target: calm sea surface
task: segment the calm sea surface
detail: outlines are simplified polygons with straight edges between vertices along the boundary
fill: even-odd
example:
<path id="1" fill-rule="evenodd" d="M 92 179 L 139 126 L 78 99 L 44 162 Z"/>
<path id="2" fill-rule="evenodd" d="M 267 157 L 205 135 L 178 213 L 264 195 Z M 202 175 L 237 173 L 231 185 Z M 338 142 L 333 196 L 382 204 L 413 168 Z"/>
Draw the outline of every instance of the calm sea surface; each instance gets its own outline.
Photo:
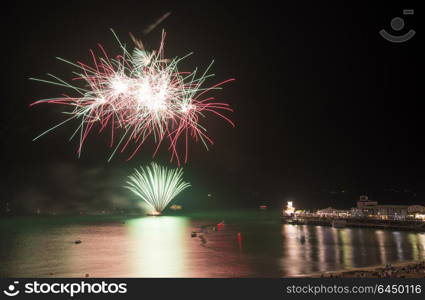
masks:
<path id="1" fill-rule="evenodd" d="M 425 260 L 425 233 L 349 228 L 339 229 L 317 226 L 282 225 L 277 214 L 256 212 L 218 212 L 214 213 L 182 216 L 137 217 L 88 216 L 80 217 L 20 217 L 0 219 L 0 277 L 84 277 L 86 273 L 91 277 L 284 277 L 410 260 Z M 191 237 L 191 231 L 200 231 L 200 225 L 216 224 L 224 220 L 226 225 L 219 226 L 217 231 L 209 230 L 196 237 Z M 74 240 L 81 240 L 82 244 L 75 244 Z"/>

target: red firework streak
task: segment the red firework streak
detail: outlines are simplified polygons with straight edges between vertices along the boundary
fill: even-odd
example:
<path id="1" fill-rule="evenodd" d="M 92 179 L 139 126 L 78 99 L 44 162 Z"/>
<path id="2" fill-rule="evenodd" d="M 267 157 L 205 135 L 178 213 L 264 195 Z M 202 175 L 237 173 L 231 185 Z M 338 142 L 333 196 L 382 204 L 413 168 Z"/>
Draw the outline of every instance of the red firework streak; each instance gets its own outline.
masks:
<path id="1" fill-rule="evenodd" d="M 234 80 L 233 77 L 207 88 L 202 87 L 206 79 L 213 76 L 206 74 L 212 64 L 207 69 L 202 76 L 196 78 L 196 72 L 178 72 L 178 64 L 185 58 L 166 59 L 163 54 L 165 33 L 163 33 L 159 49 L 155 51 L 146 51 L 140 41 L 135 41 L 136 47 L 131 54 L 119 41 L 123 53 L 111 59 L 102 46 L 98 44 L 101 53 L 98 57 L 91 49 L 92 66 L 80 62 L 74 63 L 59 59 L 76 67 L 80 70 L 71 82 L 80 82 L 83 87 L 73 85 L 53 75 L 47 74 L 55 80 L 32 79 L 72 89 L 80 96 L 74 97 L 64 94 L 60 97 L 40 100 L 31 104 L 47 103 L 71 106 L 72 110 L 66 112 L 70 117 L 36 137 L 34 140 L 73 119 L 77 119 L 81 122 L 71 137 L 79 133 L 80 141 L 77 152 L 80 157 L 84 143 L 95 126 L 99 126 L 99 133 L 110 127 L 110 147 L 114 149 L 109 160 L 118 152 L 125 152 L 131 143 L 135 145 L 127 160 L 132 159 L 140 150 L 146 141 L 152 140 L 155 146 L 154 157 L 162 144 L 166 144 L 171 154 L 171 161 L 175 160 L 180 166 L 182 156 L 178 150 L 181 139 L 184 147 L 183 162 L 188 162 L 189 139 L 202 142 L 206 146 L 215 144 L 207 134 L 207 130 L 199 122 L 208 115 L 215 115 L 225 120 L 234 127 L 235 125 L 223 112 L 234 112 L 228 103 L 216 102 L 214 97 L 205 97 L 207 93 L 219 88 L 224 84 Z"/>

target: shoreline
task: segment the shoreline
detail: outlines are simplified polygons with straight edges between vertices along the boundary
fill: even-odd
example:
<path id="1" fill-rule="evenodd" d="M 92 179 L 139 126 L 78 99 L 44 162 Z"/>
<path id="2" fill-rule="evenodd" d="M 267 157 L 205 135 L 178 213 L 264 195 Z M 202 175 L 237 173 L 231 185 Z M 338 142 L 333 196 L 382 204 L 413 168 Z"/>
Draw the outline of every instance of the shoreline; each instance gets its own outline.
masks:
<path id="1" fill-rule="evenodd" d="M 411 231 L 412 232 L 425 232 L 425 222 L 416 220 L 381 220 L 371 219 L 363 218 L 365 219 L 342 218 L 316 217 L 281 217 L 282 223 L 296 225 L 330 226 L 334 227 L 332 222 L 339 221 L 344 222 L 344 226 L 336 228 L 367 228 L 381 230 Z"/>
<path id="2" fill-rule="evenodd" d="M 334 271 L 318 272 L 310 274 L 290 276 L 292 277 L 305 278 L 425 278 L 425 260 L 410 260 L 402 262 L 390 263 L 383 265 L 377 265 L 365 267 L 359 267 L 342 270 Z"/>

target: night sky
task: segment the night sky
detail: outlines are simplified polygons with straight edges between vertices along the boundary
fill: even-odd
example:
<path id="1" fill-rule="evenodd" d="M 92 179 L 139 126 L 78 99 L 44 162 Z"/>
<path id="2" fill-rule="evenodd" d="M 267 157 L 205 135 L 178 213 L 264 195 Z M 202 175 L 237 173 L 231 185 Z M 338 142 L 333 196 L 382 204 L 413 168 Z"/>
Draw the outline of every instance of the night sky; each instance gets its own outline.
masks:
<path id="1" fill-rule="evenodd" d="M 237 125 L 234 129 L 221 119 L 211 116 L 204 122 L 216 144 L 207 152 L 200 143 L 191 143 L 189 163 L 185 167 L 186 178 L 194 187 L 177 200 L 184 206 L 198 208 L 255 207 L 264 203 L 278 208 L 286 199 L 293 199 L 297 207 L 316 208 L 331 206 L 340 208 L 353 206 L 359 195 L 366 194 L 383 203 L 425 204 L 422 109 L 423 89 L 419 89 L 419 53 L 423 53 L 423 36 L 417 20 L 420 10 L 412 16 L 402 16 L 403 8 L 416 8 L 414 3 L 404 2 L 404 6 L 356 1 L 342 4 L 338 1 L 323 3 L 299 1 L 285 1 L 278 7 L 271 2 L 263 1 L 253 4 L 203 2 L 125 1 L 57 1 L 29 5 L 20 3 L 2 11 L 2 72 L 3 76 L 1 129 L 2 165 L 1 197 L 2 211 L 6 200 L 18 209 L 32 210 L 37 207 L 64 212 L 115 207 L 130 207 L 132 196 L 121 188 L 126 176 L 135 167 L 151 161 L 152 148 L 143 148 L 133 160 L 126 162 L 127 155 L 117 155 L 111 163 L 106 163 L 111 150 L 107 146 L 107 136 L 91 135 L 80 159 L 76 155 L 79 140 L 67 141 L 78 123 L 71 123 L 32 143 L 32 138 L 65 118 L 58 106 L 45 104 L 30 108 L 29 103 L 43 98 L 59 96 L 64 89 L 28 80 L 29 77 L 45 78 L 48 72 L 70 80 L 72 68 L 57 60 L 56 55 L 72 61 L 89 61 L 89 49 L 100 43 L 112 54 L 118 54 L 118 48 L 109 28 L 113 28 L 123 41 L 131 43 L 128 31 L 140 37 L 148 48 L 157 48 L 162 28 L 167 31 L 166 54 L 172 57 L 194 52 L 183 64 L 186 69 L 205 68 L 214 58 L 215 83 L 235 76 L 236 81 L 213 95 L 231 104 L 235 110 L 231 117 Z M 383 28 L 391 33 L 390 20 L 398 16 L 406 20 L 402 33 L 414 28 L 418 35 L 404 44 L 393 44 L 383 39 L 377 32 Z M 172 15 L 146 37 L 141 34 L 144 29 L 169 10 Z M 170 154 L 162 150 L 154 160 L 167 163 Z"/>

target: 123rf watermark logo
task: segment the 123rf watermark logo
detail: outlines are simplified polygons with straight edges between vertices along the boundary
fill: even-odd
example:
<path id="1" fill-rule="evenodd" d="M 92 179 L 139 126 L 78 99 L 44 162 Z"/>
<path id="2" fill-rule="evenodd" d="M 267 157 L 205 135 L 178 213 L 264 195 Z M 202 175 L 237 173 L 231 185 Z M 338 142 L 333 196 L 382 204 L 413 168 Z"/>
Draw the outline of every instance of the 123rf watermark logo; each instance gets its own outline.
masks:
<path id="1" fill-rule="evenodd" d="M 10 297 L 14 297 L 21 293 L 28 294 L 64 294 L 72 297 L 77 294 L 123 294 L 127 293 L 127 283 L 108 283 L 104 281 L 97 283 L 85 282 L 85 281 L 69 283 L 51 283 L 35 281 L 31 282 L 27 282 L 19 286 L 19 281 L 14 281 L 13 284 L 9 284 L 3 291 L 4 294 Z"/>

